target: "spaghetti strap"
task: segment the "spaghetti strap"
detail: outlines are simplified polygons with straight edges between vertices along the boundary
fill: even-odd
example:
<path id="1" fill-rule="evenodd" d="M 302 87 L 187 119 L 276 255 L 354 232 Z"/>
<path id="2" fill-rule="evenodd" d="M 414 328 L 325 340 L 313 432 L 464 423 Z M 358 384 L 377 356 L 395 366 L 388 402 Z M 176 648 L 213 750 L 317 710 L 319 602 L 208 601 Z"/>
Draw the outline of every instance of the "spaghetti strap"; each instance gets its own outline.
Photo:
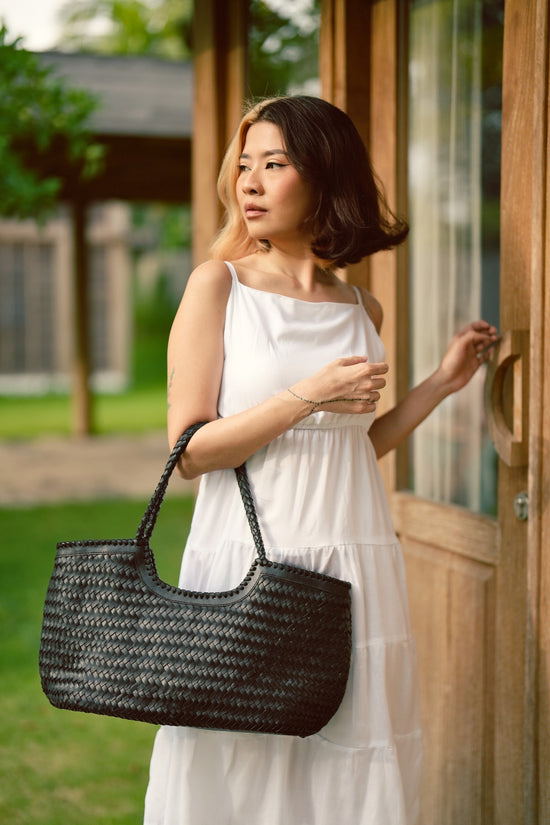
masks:
<path id="1" fill-rule="evenodd" d="M 235 267 L 232 263 L 226 260 L 224 262 L 225 264 L 228 268 L 231 274 L 233 282 L 238 284 L 239 283 Z"/>
<path id="2" fill-rule="evenodd" d="M 365 303 L 363 296 L 360 289 L 356 285 L 352 285 L 352 286 L 357 297 L 358 303 L 363 309 L 370 323 L 376 331 L 376 326 L 374 320 L 371 315 L 368 308 Z"/>
<path id="3" fill-rule="evenodd" d="M 357 298 L 357 301 L 358 305 L 362 306 L 368 316 L 368 313 L 367 309 L 365 306 L 362 295 L 360 290 L 356 285 L 352 285 L 352 287 L 354 291 Z"/>

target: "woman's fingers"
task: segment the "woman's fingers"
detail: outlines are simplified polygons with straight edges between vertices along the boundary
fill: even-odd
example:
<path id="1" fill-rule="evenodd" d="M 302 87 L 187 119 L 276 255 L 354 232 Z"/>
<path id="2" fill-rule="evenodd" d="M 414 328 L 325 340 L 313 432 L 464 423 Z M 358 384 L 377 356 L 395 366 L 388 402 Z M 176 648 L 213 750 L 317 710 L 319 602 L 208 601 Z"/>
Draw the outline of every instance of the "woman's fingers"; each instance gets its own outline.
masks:
<path id="1" fill-rule="evenodd" d="M 345 394 L 352 398 L 363 398 L 366 396 L 373 398 L 375 393 L 378 401 L 379 395 L 378 390 L 382 389 L 386 384 L 386 380 L 384 377 L 388 370 L 388 365 L 385 363 L 374 363 L 366 362 L 351 369 L 344 368 L 346 371 Z"/>
<path id="2" fill-rule="evenodd" d="M 496 328 L 484 320 L 480 319 L 469 323 L 459 332 L 463 333 L 472 330 L 479 332 L 483 332 L 489 334 L 496 334 L 497 332 Z"/>
<path id="3" fill-rule="evenodd" d="M 450 392 L 453 392 L 461 388 L 469 381 L 480 365 L 486 362 L 492 353 L 492 348 L 498 341 L 498 334 L 495 327 L 484 321 L 474 321 L 459 331 L 452 339 L 438 370 Z"/>
<path id="4" fill-rule="evenodd" d="M 337 366 L 346 367 L 359 365 L 363 365 L 368 372 L 373 373 L 384 373 L 388 371 L 388 364 L 384 362 L 380 362 L 376 363 L 368 361 L 368 358 L 364 356 L 347 356 L 336 360 L 333 364 Z"/>
<path id="5" fill-rule="evenodd" d="M 451 341 L 448 351 L 448 353 L 456 350 L 457 353 L 461 351 L 466 355 L 476 356 L 480 362 L 486 360 L 491 354 L 492 349 L 500 340 L 496 328 L 483 320 L 472 322 L 457 332 Z"/>
<path id="6" fill-rule="evenodd" d="M 464 341 L 473 342 L 475 346 L 480 346 L 487 345 L 498 340 L 498 332 L 496 328 L 484 321 L 474 321 L 463 328 L 457 333 L 455 337 Z"/>
<path id="7" fill-rule="evenodd" d="M 375 404 L 380 398 L 380 390 L 384 388 L 386 384 L 386 380 L 384 376 L 388 371 L 388 365 L 384 362 L 372 363 L 368 361 L 351 367 L 353 365 L 344 366 L 344 370 L 346 374 L 346 381 L 341 393 L 339 395 L 351 400 L 360 401 Z"/>
<path id="8" fill-rule="evenodd" d="M 336 360 L 328 364 L 316 374 L 300 382 L 293 387 L 298 396 L 318 405 L 318 409 L 340 412 L 358 412 L 373 411 L 380 398 L 380 391 L 387 384 L 384 376 L 388 371 L 388 365 L 384 362 L 370 363 L 365 356 L 348 356 Z"/>
<path id="9" fill-rule="evenodd" d="M 345 356 L 347 357 L 342 357 L 331 363 L 336 365 L 343 366 L 351 366 L 356 364 L 365 363 L 369 362 L 367 356 Z"/>

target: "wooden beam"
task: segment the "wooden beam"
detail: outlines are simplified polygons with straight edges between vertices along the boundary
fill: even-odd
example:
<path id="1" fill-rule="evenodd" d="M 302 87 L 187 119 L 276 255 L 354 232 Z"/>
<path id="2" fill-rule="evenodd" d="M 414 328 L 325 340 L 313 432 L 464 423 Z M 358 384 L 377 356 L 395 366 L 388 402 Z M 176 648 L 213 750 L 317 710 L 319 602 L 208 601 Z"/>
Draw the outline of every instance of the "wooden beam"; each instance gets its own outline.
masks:
<path id="1" fill-rule="evenodd" d="M 529 457 L 528 484 L 529 505 L 527 574 L 527 718 L 526 739 L 528 743 L 526 758 L 526 825 L 550 822 L 550 680 L 549 676 L 550 646 L 550 505 L 548 493 L 550 489 L 550 420 L 548 414 L 550 399 L 550 124 L 550 11 L 547 0 L 536 0 L 534 14 L 534 55 L 532 210 L 530 281 L 530 350 Z"/>
<path id="2" fill-rule="evenodd" d="M 364 0 L 321 0 L 320 71 L 322 95 L 350 115 L 368 149 L 375 170 L 382 183 L 390 208 L 398 214 L 406 214 L 406 170 L 407 4 L 399 0 L 368 2 Z M 347 281 L 369 288 L 387 311 L 382 333 L 387 359 L 391 368 L 380 406 L 380 413 L 391 407 L 407 392 L 408 368 L 407 254 L 405 245 L 396 250 L 379 253 L 347 269 Z M 407 448 L 392 452 L 380 464 L 388 493 L 405 483 L 407 472 Z"/>
<path id="3" fill-rule="evenodd" d="M 82 200 L 89 203 L 114 199 L 118 200 L 180 204 L 189 203 L 191 196 L 191 137 L 169 137 L 102 134 L 96 133 L 93 140 L 104 148 L 104 156 L 100 171 L 92 177 L 87 178 L 82 175 L 81 165 L 70 158 L 65 141 L 58 139 L 44 152 L 38 152 L 32 142 L 21 143 L 18 148 L 25 160 L 25 164 L 41 177 L 55 177 L 61 179 L 60 201 Z"/>
<path id="4" fill-rule="evenodd" d="M 407 215 L 406 185 L 407 133 L 408 23 L 407 4 L 399 0 L 371 3 L 370 78 L 370 151 L 373 165 L 383 185 L 390 208 L 398 215 Z M 384 393 L 380 413 L 391 408 L 408 392 L 409 309 L 408 304 L 408 251 L 405 243 L 397 249 L 376 254 L 370 262 L 370 289 L 387 311 L 382 334 L 386 350 L 386 359 L 391 366 L 391 375 Z M 406 444 L 384 458 L 381 465 L 387 490 L 393 490 L 408 486 L 408 449 Z"/>
<path id="5" fill-rule="evenodd" d="M 321 0 L 321 17 L 319 67 L 322 97 L 347 112 L 353 121 L 366 146 L 369 146 L 370 134 L 370 121 L 369 102 L 370 98 L 369 53 L 368 45 L 370 28 L 370 4 L 364 0 Z M 359 263 L 347 267 L 346 278 L 349 282 L 364 286 L 369 285 L 369 261 L 365 259 Z"/>
<path id="6" fill-rule="evenodd" d="M 507 0 L 504 31 L 503 78 L 501 223 L 501 331 L 530 328 L 529 407 L 529 464 L 523 471 L 509 467 L 501 460 L 499 464 L 499 512 L 503 521 L 497 603 L 503 610 L 497 615 L 495 660 L 497 671 L 495 775 L 495 821 L 507 825 L 520 820 L 527 825 L 547 822 L 550 814 L 549 773 L 550 742 L 548 657 L 550 650 L 550 571 L 547 552 L 550 518 L 548 498 L 550 425 L 547 412 L 550 395 L 548 326 L 549 320 L 550 183 L 549 108 L 550 95 L 549 16 L 548 0 Z M 530 515 L 525 523 L 506 517 L 518 492 L 528 491 Z M 509 667 L 512 655 L 517 666 Z"/>
<path id="7" fill-rule="evenodd" d="M 195 5 L 194 28 L 195 55 L 194 60 L 194 96 L 192 174 L 193 252 L 195 265 L 208 258 L 208 248 L 219 227 L 221 212 L 216 189 L 217 175 L 226 147 L 240 120 L 245 87 L 247 42 L 247 0 L 236 0 L 230 4 L 220 0 L 203 0 Z"/>
<path id="8" fill-rule="evenodd" d="M 66 199 L 78 198 L 96 202 L 113 199 L 117 200 L 182 204 L 189 203 L 191 198 L 191 140 L 184 138 L 141 137 L 118 135 L 98 135 L 96 141 L 104 146 L 105 154 L 104 166 L 98 176 L 84 180 L 64 174 L 61 198 Z"/>
<path id="9" fill-rule="evenodd" d="M 370 4 L 364 0 L 322 0 L 321 7 L 320 55 L 319 59 L 322 96 L 349 114 L 367 146 L 369 139 L 369 97 L 370 85 L 369 68 Z"/>
<path id="10" fill-rule="evenodd" d="M 534 823 L 527 811 L 531 807 L 528 775 L 533 771 L 531 748 L 527 734 L 530 712 L 528 706 L 528 675 L 529 667 L 526 632 L 527 523 L 510 517 L 515 494 L 527 489 L 527 469 L 511 468 L 499 460 L 498 477 L 498 511 L 506 526 L 501 532 L 501 561 L 497 574 L 497 612 L 495 624 L 495 785 L 494 798 L 495 822 L 504 825 L 517 822 Z M 534 85 L 533 60 L 535 39 L 534 2 L 507 0 L 504 20 L 500 229 L 501 332 L 529 328 L 529 285 L 533 186 L 532 171 Z M 512 398 L 508 398 L 507 407 L 511 409 Z"/>
<path id="11" fill-rule="evenodd" d="M 86 236 L 87 216 L 87 207 L 84 201 L 76 201 L 72 203 L 73 225 L 73 321 L 74 325 L 73 336 L 74 343 L 73 366 L 72 433 L 77 436 L 85 436 L 90 434 L 92 429 L 92 403 L 90 387 L 91 363 L 88 296 L 89 292 L 89 256 Z"/>

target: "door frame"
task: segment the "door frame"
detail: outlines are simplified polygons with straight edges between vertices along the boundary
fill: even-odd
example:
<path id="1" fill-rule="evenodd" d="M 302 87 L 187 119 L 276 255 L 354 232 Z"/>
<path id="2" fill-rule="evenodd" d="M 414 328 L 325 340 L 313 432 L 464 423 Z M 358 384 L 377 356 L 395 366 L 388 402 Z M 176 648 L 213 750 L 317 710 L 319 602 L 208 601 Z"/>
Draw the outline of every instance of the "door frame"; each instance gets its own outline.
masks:
<path id="1" fill-rule="evenodd" d="M 496 566 L 493 679 L 495 692 L 487 699 L 494 704 L 492 745 L 485 754 L 486 819 L 502 825 L 522 822 L 534 825 L 550 821 L 550 698 L 548 690 L 550 661 L 550 553 L 542 551 L 550 545 L 550 417 L 543 414 L 550 406 L 550 223 L 549 70 L 549 13 L 547 0 L 506 0 L 504 34 L 501 224 L 501 331 L 530 329 L 529 366 L 529 467 L 511 468 L 499 460 L 498 521 L 462 511 L 461 538 L 466 530 L 471 546 L 479 548 L 480 561 Z M 392 207 L 406 215 L 407 65 L 408 3 L 404 0 L 323 0 L 320 57 L 322 94 L 360 120 L 358 124 Z M 400 249 L 375 256 L 368 264 L 349 269 L 348 279 L 369 287 L 385 308 L 383 336 L 389 362 L 396 365 L 384 394 L 387 408 L 407 392 L 408 294 L 406 250 Z M 441 507 L 406 493 L 407 450 L 401 448 L 380 462 L 398 532 L 415 531 L 424 541 L 441 540 L 438 513 Z M 521 523 L 513 514 L 513 497 L 524 489 L 529 493 L 529 520 Z M 452 536 L 443 537 L 452 545 Z"/>

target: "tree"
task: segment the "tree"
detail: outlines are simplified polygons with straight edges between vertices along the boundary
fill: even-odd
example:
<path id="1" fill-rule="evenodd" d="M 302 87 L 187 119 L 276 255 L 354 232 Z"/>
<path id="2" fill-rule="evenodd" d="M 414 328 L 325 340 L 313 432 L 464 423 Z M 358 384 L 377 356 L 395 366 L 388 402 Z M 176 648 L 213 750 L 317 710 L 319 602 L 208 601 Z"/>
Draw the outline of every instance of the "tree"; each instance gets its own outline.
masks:
<path id="1" fill-rule="evenodd" d="M 70 0 L 61 8 L 60 18 L 63 25 L 63 45 L 73 50 L 103 54 L 132 55 L 146 54 L 173 59 L 187 58 L 191 55 L 192 0 L 75 0 Z"/>
<path id="2" fill-rule="evenodd" d="M 96 104 L 94 98 L 86 92 L 68 88 L 60 81 L 51 77 L 51 70 L 40 66 L 36 57 L 22 47 L 20 38 L 9 42 L 6 27 L 0 29 L 0 178 L 2 182 L 0 189 L 0 212 L 3 216 L 23 219 L 28 217 L 43 218 L 54 207 L 62 182 L 58 177 L 41 177 L 34 168 L 36 157 L 50 149 L 56 140 L 63 141 L 68 158 L 81 169 L 81 174 L 88 177 L 98 169 L 102 151 L 92 140 L 87 128 L 88 119 Z"/>
<path id="3" fill-rule="evenodd" d="M 175 59 L 189 58 L 192 54 L 192 28 L 193 4 L 191 0 L 68 0 L 61 10 L 60 16 L 63 24 L 63 48 L 103 54 L 133 55 L 146 54 Z M 320 0 L 249 0 L 249 88 L 247 92 L 253 96 L 267 96 L 301 89 L 318 76 L 318 38 L 320 19 Z"/>
<path id="4" fill-rule="evenodd" d="M 263 97 L 308 90 L 308 84 L 318 79 L 318 40 L 320 21 L 320 0 L 250 0 L 249 13 L 249 60 L 250 92 L 253 97 Z"/>

